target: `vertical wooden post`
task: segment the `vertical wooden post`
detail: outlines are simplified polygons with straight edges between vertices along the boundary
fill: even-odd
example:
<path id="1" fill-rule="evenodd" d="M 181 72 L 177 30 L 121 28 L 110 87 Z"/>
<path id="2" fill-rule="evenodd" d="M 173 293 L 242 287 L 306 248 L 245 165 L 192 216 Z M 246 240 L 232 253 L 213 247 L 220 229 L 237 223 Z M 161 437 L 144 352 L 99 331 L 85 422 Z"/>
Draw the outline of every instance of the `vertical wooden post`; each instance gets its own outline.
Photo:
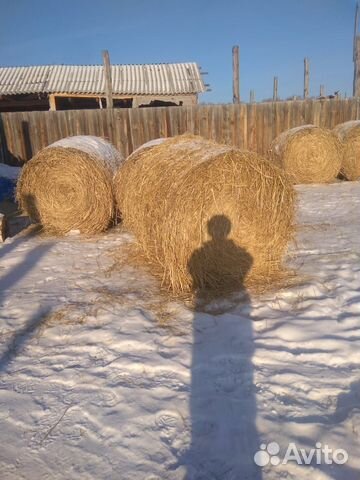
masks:
<path id="1" fill-rule="evenodd" d="M 273 85 L 273 101 L 277 101 L 278 99 L 278 77 L 275 76 L 274 78 Z"/>
<path id="2" fill-rule="evenodd" d="M 111 71 L 109 53 L 106 49 L 102 53 L 105 80 L 106 98 L 106 107 L 109 108 L 113 108 L 112 86 Z"/>
<path id="3" fill-rule="evenodd" d="M 322 83 L 320 86 L 320 92 L 319 96 L 321 97 L 325 97 L 325 87 Z"/>
<path id="4" fill-rule="evenodd" d="M 55 111 L 56 109 L 56 98 L 54 94 L 50 94 L 49 97 L 49 108 L 51 111 Z"/>
<path id="5" fill-rule="evenodd" d="M 353 46 L 353 60 L 355 60 L 356 48 L 356 39 L 358 32 L 359 13 L 359 4 L 358 2 L 356 3 L 355 12 L 354 27 Z"/>
<path id="6" fill-rule="evenodd" d="M 356 4 L 355 13 L 354 27 L 353 46 L 353 56 L 354 68 L 353 89 L 353 97 L 357 96 L 356 93 L 356 86 L 358 79 L 358 52 L 359 54 L 357 47 L 358 29 L 359 13 L 359 5 L 358 3 Z"/>
<path id="7" fill-rule="evenodd" d="M 250 90 L 250 103 L 255 103 L 255 92 L 254 90 Z"/>
<path id="8" fill-rule="evenodd" d="M 353 87 L 354 92 L 353 93 L 354 97 L 360 97 L 360 36 L 356 36 L 356 56 L 354 66 L 354 89 Z"/>
<path id="9" fill-rule="evenodd" d="M 309 60 L 306 56 L 306 58 L 304 58 L 304 99 L 307 99 L 309 96 Z"/>
<path id="10" fill-rule="evenodd" d="M 233 103 L 236 104 L 240 103 L 240 83 L 239 62 L 239 46 L 233 46 L 232 51 L 232 56 L 233 78 Z"/>

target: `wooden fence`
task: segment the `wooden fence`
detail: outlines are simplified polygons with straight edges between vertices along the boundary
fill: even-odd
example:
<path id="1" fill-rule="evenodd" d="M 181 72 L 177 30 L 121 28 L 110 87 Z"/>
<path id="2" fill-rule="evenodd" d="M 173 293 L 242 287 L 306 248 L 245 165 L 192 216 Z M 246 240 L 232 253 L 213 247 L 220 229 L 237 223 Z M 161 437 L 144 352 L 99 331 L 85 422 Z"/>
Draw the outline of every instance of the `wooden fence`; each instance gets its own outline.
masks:
<path id="1" fill-rule="evenodd" d="M 289 128 L 305 124 L 312 124 L 332 128 L 339 123 L 360 118 L 360 99 L 353 98 L 341 100 L 317 100 L 261 103 L 230 105 L 199 105 L 195 106 L 128 109 L 59 111 L 40 112 L 0 113 L 0 163 L 19 164 L 31 158 L 36 152 L 53 142 L 66 136 L 86 134 L 106 137 L 112 142 L 126 155 L 145 142 L 155 138 L 166 137 L 189 132 L 224 143 L 235 145 L 242 148 L 265 153 L 272 140 L 280 133 Z"/>

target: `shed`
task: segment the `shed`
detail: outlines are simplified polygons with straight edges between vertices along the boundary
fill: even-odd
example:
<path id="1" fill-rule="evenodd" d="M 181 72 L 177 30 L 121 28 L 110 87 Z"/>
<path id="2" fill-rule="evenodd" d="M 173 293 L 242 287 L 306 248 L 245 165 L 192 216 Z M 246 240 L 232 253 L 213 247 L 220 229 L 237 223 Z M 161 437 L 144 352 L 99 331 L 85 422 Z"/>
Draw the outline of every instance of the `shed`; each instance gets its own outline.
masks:
<path id="1" fill-rule="evenodd" d="M 0 67 L 0 111 L 65 110 L 71 109 L 102 108 L 106 107 L 105 78 L 103 65 L 45 65 L 43 66 Z M 150 106 L 189 105 L 197 103 L 199 94 L 207 90 L 207 86 L 203 80 L 200 67 L 195 63 L 165 63 L 163 64 L 125 65 L 111 65 L 111 78 L 114 108 L 126 108 Z"/>

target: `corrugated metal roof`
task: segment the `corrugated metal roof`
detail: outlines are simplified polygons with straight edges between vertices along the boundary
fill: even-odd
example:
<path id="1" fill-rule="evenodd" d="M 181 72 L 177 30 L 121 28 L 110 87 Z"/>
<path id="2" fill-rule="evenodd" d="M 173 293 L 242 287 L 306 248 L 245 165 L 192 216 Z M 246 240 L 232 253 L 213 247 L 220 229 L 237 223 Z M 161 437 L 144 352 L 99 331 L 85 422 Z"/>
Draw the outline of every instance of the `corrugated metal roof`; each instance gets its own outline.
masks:
<path id="1" fill-rule="evenodd" d="M 39 93 L 105 94 L 105 82 L 102 65 L 94 65 L 78 66 L 74 65 L 50 65 L 46 66 L 12 67 L 0 67 L 0 94 L 7 95 Z M 111 65 L 113 95 L 168 95 L 201 93 L 206 90 L 197 63 L 177 63 L 175 64 L 120 65 Z"/>

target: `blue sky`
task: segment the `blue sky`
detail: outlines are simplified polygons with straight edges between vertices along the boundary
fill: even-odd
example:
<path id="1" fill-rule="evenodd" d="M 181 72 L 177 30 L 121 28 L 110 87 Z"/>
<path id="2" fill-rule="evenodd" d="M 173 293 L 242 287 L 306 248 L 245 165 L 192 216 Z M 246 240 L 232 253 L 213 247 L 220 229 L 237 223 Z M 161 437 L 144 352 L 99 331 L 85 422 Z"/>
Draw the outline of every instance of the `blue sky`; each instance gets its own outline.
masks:
<path id="1" fill-rule="evenodd" d="M 355 0 L 182 0 L 0 0 L 1 23 L 0 34 L 0 66 L 48 64 L 101 64 L 101 51 L 108 48 L 112 63 L 150 63 L 195 61 L 209 74 L 204 79 L 211 85 L 212 91 L 201 96 L 201 102 L 232 102 L 232 72 L 231 47 L 236 44 L 240 45 L 241 65 L 241 98 L 248 102 L 250 89 L 255 89 L 257 101 L 272 96 L 273 75 L 279 76 L 279 94 L 281 98 L 303 92 L 303 57 L 310 57 L 310 93 L 317 96 L 320 84 L 325 84 L 327 94 L 338 90 L 351 96 L 353 71 L 352 49 Z"/>

